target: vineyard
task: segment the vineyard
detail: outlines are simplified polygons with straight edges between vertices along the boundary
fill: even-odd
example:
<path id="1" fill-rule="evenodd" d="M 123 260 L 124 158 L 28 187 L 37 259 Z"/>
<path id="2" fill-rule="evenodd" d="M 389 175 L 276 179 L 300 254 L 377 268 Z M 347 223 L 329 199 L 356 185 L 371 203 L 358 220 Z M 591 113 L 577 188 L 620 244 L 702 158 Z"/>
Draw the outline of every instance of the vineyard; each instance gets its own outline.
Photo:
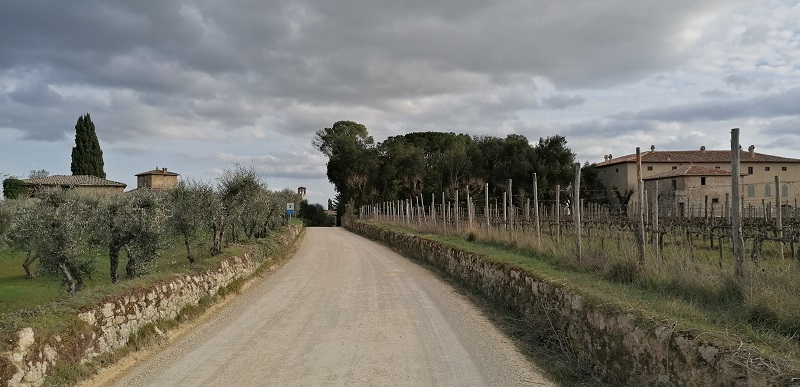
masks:
<path id="1" fill-rule="evenodd" d="M 738 279 L 734 274 L 730 214 L 719 206 L 695 212 L 694 216 L 671 216 L 668 203 L 643 208 L 644 241 L 640 244 L 638 217 L 603 205 L 585 203 L 577 207 L 554 200 L 532 204 L 529 199 L 517 199 L 518 205 L 505 196 L 490 198 L 488 189 L 486 195 L 458 197 L 458 192 L 429 196 L 427 203 L 420 194 L 415 200 L 395 201 L 363 206 L 357 212 L 362 219 L 411 228 L 424 232 L 452 236 L 480 243 L 488 243 L 528 252 L 529 256 L 549 261 L 555 265 L 572 270 L 598 273 L 606 280 L 629 284 L 635 288 L 681 299 L 708 309 L 737 313 L 733 318 L 767 334 L 780 336 L 797 346 L 800 335 L 800 212 L 786 205 L 779 212 L 766 206 L 743 211 L 744 275 Z"/>

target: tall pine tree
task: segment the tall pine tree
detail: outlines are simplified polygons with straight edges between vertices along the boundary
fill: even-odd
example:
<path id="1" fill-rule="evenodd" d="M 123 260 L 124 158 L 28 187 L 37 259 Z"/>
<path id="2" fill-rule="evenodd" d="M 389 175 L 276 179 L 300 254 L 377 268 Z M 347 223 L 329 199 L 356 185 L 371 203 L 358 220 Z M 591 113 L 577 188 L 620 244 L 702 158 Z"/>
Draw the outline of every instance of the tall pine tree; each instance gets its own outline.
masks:
<path id="1" fill-rule="evenodd" d="M 96 133 L 94 124 L 91 120 L 89 113 L 79 117 L 75 127 L 76 131 L 75 142 L 75 146 L 72 150 L 71 170 L 73 175 L 90 175 L 105 178 L 103 155 Z"/>

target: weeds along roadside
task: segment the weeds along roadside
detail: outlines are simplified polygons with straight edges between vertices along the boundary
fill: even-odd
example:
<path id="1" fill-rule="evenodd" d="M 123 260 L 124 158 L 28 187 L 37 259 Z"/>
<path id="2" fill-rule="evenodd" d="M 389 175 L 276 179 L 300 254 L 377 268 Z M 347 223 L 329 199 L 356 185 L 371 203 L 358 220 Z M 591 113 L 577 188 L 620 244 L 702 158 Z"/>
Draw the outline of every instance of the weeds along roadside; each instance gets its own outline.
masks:
<path id="1" fill-rule="evenodd" d="M 645 314 L 668 319 L 704 330 L 731 333 L 769 352 L 779 353 L 800 364 L 800 296 L 797 290 L 797 271 L 789 260 L 782 265 L 773 261 L 762 262 L 759 266 L 748 264 L 745 280 L 737 283 L 724 267 L 720 268 L 715 254 L 704 254 L 702 249 L 695 247 L 694 260 L 686 256 L 687 246 L 667 246 L 657 262 L 653 256 L 648 256 L 647 265 L 637 265 L 637 250 L 633 237 L 612 243 L 607 240 L 602 249 L 598 240 L 588 244 L 584 239 L 584 252 L 580 261 L 575 258 L 575 239 L 563 235 L 558 241 L 548 235 L 542 235 L 541 243 L 531 230 L 516 232 L 494 228 L 456 230 L 452 227 L 434 226 L 430 224 L 410 224 L 368 221 L 373 224 L 387 226 L 433 239 L 517 265 L 535 272 L 546 266 L 547 275 L 573 282 L 575 286 L 589 288 L 596 292 L 598 284 L 606 292 L 620 292 L 607 296 L 623 304 L 639 309 Z"/>

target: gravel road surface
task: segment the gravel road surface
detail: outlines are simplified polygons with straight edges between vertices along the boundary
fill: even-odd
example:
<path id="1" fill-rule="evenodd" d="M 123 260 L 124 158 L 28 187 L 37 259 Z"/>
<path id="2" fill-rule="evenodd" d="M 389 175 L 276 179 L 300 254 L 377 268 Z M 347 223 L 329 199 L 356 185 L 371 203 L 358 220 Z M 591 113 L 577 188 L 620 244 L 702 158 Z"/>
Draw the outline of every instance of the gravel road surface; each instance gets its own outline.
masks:
<path id="1" fill-rule="evenodd" d="M 427 270 L 384 247 L 340 228 L 309 228 L 294 257 L 280 269 L 246 289 L 243 293 L 162 350 L 146 358 L 112 381 L 111 385 L 130 386 L 536 386 L 553 385 L 466 299 Z"/>

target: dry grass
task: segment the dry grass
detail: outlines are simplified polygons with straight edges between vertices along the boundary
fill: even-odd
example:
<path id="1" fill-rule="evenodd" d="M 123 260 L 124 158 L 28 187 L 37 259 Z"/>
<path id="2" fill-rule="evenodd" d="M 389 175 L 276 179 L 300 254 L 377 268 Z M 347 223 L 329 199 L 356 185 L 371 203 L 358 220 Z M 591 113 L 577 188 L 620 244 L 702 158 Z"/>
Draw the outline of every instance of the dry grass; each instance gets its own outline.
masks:
<path id="1" fill-rule="evenodd" d="M 695 235 L 690 245 L 682 232 L 666 234 L 663 252 L 657 255 L 652 244 L 648 244 L 644 263 L 638 264 L 638 250 L 632 230 L 620 231 L 606 227 L 596 227 L 590 230 L 584 229 L 582 255 L 578 260 L 575 235 L 565 231 L 559 238 L 551 234 L 550 228 L 542 228 L 541 239 L 537 237 L 535 230 L 504 227 L 457 227 L 418 222 L 408 225 L 423 232 L 449 236 L 529 252 L 557 267 L 573 271 L 599 274 L 605 280 L 629 285 L 638 290 L 688 302 L 719 316 L 719 321 L 735 325 L 767 335 L 780 336 L 796 345 L 800 344 L 800 268 L 790 255 L 787 248 L 782 259 L 778 243 L 765 243 L 760 260 L 746 260 L 745 277 L 737 280 L 733 275 L 734 269 L 730 244 L 724 244 L 720 254 L 718 240 L 712 250 L 708 239 Z M 746 256 L 750 256 L 752 247 L 747 245 Z"/>

